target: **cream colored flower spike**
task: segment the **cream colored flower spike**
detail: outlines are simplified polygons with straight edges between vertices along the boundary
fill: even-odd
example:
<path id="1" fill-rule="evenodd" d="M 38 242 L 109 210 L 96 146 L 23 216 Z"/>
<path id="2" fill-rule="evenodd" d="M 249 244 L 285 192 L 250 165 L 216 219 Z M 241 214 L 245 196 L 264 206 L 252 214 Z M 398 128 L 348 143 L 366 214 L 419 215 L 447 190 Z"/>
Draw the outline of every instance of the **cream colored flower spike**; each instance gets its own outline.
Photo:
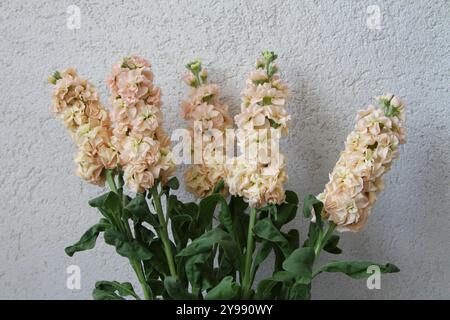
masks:
<path id="1" fill-rule="evenodd" d="M 318 199 L 324 203 L 323 218 L 333 221 L 337 226 L 338 231 L 359 231 L 364 227 L 379 193 L 383 188 L 382 176 L 390 169 L 393 159 L 398 156 L 398 146 L 406 142 L 404 125 L 405 119 L 404 103 L 392 94 L 387 94 L 377 98 L 380 104 L 380 109 L 371 105 L 366 109 L 357 113 L 355 128 L 346 139 L 345 148 L 340 157 L 330 176 L 330 181 L 326 184 L 324 192 L 318 195 Z"/>
<path id="2" fill-rule="evenodd" d="M 202 198 L 212 193 L 216 185 L 225 179 L 225 168 L 224 161 L 217 160 L 214 156 L 216 151 L 225 154 L 224 141 L 224 131 L 232 126 L 232 120 L 229 115 L 228 110 L 228 105 L 221 103 L 219 99 L 220 95 L 219 85 L 213 84 L 207 84 L 207 71 L 202 66 L 199 60 L 190 63 L 186 66 L 189 71 L 183 78 L 183 81 L 187 83 L 191 88 L 188 98 L 182 102 L 181 109 L 181 114 L 183 118 L 189 122 L 189 130 L 192 139 L 195 131 L 195 137 L 202 137 L 202 149 L 201 151 L 203 163 L 191 165 L 185 173 L 184 178 L 187 190 L 197 197 Z M 221 139 L 216 139 L 217 132 L 223 133 Z M 227 193 L 226 186 L 222 192 Z"/>
<path id="3" fill-rule="evenodd" d="M 113 128 L 112 142 L 120 154 L 120 164 L 124 172 L 125 183 L 132 192 L 141 192 L 152 187 L 158 178 L 164 183 L 173 174 L 175 169 L 170 148 L 170 139 L 162 128 L 161 95 L 160 89 L 153 84 L 153 76 L 150 63 L 146 60 L 137 56 L 132 56 L 124 58 L 113 66 L 112 73 L 107 80 L 111 93 L 111 102 L 112 106 L 111 117 Z"/>
<path id="4" fill-rule="evenodd" d="M 251 72 L 246 82 L 246 87 L 242 95 L 241 112 L 234 118 L 238 128 L 237 137 L 241 155 L 232 159 L 231 165 L 227 166 L 227 183 L 231 194 L 243 197 L 251 207 L 261 207 L 267 204 L 282 204 L 285 199 L 284 184 L 287 180 L 284 157 L 274 145 L 278 146 L 278 138 L 282 135 L 287 133 L 290 116 L 284 107 L 289 94 L 288 88 L 281 80 L 278 74 L 278 67 L 273 63 L 277 57 L 273 52 L 265 51 L 262 59 L 257 61 L 255 70 Z"/>
<path id="5" fill-rule="evenodd" d="M 101 105 L 97 90 L 90 82 L 79 76 L 75 70 L 70 68 L 61 72 L 56 72 L 48 80 L 55 85 L 53 95 L 53 102 L 51 108 L 52 112 L 58 117 L 62 119 L 78 148 L 78 153 L 75 158 L 75 162 L 77 166 L 76 174 L 81 178 L 95 185 L 104 185 L 105 178 L 102 173 L 104 169 L 111 169 L 116 167 L 119 155 L 111 143 L 111 131 L 109 115 L 106 109 Z"/>

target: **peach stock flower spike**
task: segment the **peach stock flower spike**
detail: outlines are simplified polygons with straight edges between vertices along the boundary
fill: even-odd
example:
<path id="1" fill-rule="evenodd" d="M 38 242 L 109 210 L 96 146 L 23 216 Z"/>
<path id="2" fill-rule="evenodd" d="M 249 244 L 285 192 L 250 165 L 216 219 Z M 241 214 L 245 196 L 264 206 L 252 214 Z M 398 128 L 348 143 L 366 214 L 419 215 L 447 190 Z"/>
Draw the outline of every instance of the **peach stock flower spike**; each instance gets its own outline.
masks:
<path id="1" fill-rule="evenodd" d="M 398 157 L 398 146 L 406 142 L 404 125 L 405 119 L 404 103 L 398 98 L 390 93 L 377 98 L 381 106 L 379 109 L 371 105 L 365 110 L 359 111 L 356 118 L 355 128 L 349 135 L 345 143 L 345 149 L 341 154 L 339 159 L 330 175 L 330 181 L 326 184 L 324 192 L 316 197 L 324 203 L 324 207 L 322 217 L 336 223 L 338 231 L 359 231 L 364 227 L 379 193 L 383 188 L 382 176 L 390 170 L 393 159 Z"/>
<path id="2" fill-rule="evenodd" d="M 53 93 L 53 102 L 50 110 L 58 117 L 62 119 L 78 148 L 78 152 L 75 158 L 75 162 L 77 166 L 76 174 L 83 179 L 95 185 L 104 185 L 105 178 L 103 174 L 103 169 L 112 169 L 117 166 L 118 158 L 118 154 L 111 142 L 111 124 L 107 110 L 101 105 L 97 90 L 90 82 L 79 76 L 74 69 L 69 68 L 61 72 L 56 72 L 48 80 L 55 85 Z"/>
<path id="3" fill-rule="evenodd" d="M 207 83 L 207 72 L 202 66 L 199 60 L 190 63 L 186 66 L 189 72 L 183 76 L 183 81 L 191 87 L 191 91 L 187 99 L 181 103 L 181 113 L 183 117 L 190 125 L 189 130 L 191 138 L 194 138 L 194 131 L 196 131 L 196 137 L 200 136 L 202 140 L 202 163 L 196 163 L 190 166 L 184 174 L 184 178 L 187 190 L 196 196 L 202 198 L 212 193 L 216 185 L 225 178 L 225 168 L 224 161 L 218 161 L 215 156 L 215 152 L 225 153 L 223 140 L 217 139 L 213 132 L 219 132 L 223 135 L 224 131 L 232 126 L 232 120 L 228 113 L 228 106 L 220 102 L 219 97 L 220 93 L 218 85 Z M 225 187 L 224 192 L 228 192 Z"/>
<path id="4" fill-rule="evenodd" d="M 138 56 L 123 57 L 124 58 L 113 66 L 111 75 L 107 78 L 107 82 L 111 91 L 111 101 L 112 109 L 111 114 L 113 130 L 112 142 L 119 153 L 120 165 L 124 172 L 124 180 L 127 187 L 134 192 L 142 192 L 152 187 L 159 178 L 163 183 L 174 174 L 175 169 L 170 148 L 170 140 L 162 127 L 163 116 L 161 110 L 161 90 L 153 84 L 153 76 L 150 63 L 146 60 Z"/>
<path id="5" fill-rule="evenodd" d="M 285 199 L 284 185 L 288 177 L 286 172 L 284 155 L 274 146 L 278 146 L 278 139 L 288 131 L 290 116 L 285 108 L 285 104 L 289 94 L 287 86 L 282 82 L 278 73 L 278 68 L 274 62 L 277 57 L 273 52 L 265 51 L 262 59 L 256 62 L 256 70 L 252 71 L 246 81 L 246 87 L 242 95 L 241 112 L 234 118 L 238 127 L 237 134 L 238 144 L 242 154 L 232 159 L 231 165 L 227 166 L 226 179 L 231 194 L 243 197 L 251 207 L 261 207 L 267 204 L 282 204 Z"/>

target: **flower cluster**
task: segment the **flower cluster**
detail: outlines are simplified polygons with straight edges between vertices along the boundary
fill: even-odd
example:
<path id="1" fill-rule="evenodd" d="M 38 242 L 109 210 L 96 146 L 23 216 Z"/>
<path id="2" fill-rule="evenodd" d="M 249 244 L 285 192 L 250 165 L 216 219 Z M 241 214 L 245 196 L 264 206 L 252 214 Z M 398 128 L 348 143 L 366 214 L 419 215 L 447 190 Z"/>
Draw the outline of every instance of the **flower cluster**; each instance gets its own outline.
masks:
<path id="1" fill-rule="evenodd" d="M 284 156 L 278 151 L 278 140 L 281 135 L 287 133 L 290 116 L 284 107 L 289 93 L 288 88 L 281 80 L 278 74 L 278 67 L 273 63 L 277 56 L 272 52 L 263 52 L 263 59 L 257 61 L 256 70 L 252 72 L 246 82 L 246 88 L 243 93 L 241 111 L 234 119 L 238 127 L 237 136 L 238 144 L 242 154 L 232 160 L 227 170 L 227 183 L 231 194 L 242 196 L 253 207 L 261 207 L 267 204 L 280 204 L 285 200 L 284 185 L 287 179 Z"/>
<path id="2" fill-rule="evenodd" d="M 358 112 L 354 131 L 347 137 L 345 148 L 340 157 L 330 176 L 330 181 L 326 184 L 324 192 L 317 196 L 324 204 L 323 217 L 335 223 L 339 231 L 359 231 L 365 225 L 378 194 L 383 188 L 382 176 L 389 170 L 393 159 L 398 156 L 398 145 L 406 142 L 404 124 L 405 118 L 404 103 L 392 94 L 387 94 L 378 98 L 382 108 L 376 108 L 371 105 L 365 110 Z"/>
<path id="3" fill-rule="evenodd" d="M 199 60 L 190 63 L 186 66 L 189 71 L 182 79 L 192 88 L 187 100 L 183 101 L 181 106 L 183 118 L 188 121 L 190 125 L 189 130 L 191 140 L 200 136 L 201 141 L 200 145 L 194 139 L 194 148 L 201 147 L 202 164 L 195 163 L 189 167 L 185 173 L 184 177 L 187 190 L 196 196 L 202 198 L 211 193 L 217 184 L 225 178 L 225 166 L 224 161 L 225 147 L 223 135 L 224 131 L 232 125 L 232 120 L 228 113 L 228 105 L 221 103 L 219 99 L 220 92 L 217 84 L 207 84 L 207 72 L 201 65 Z"/>
<path id="4" fill-rule="evenodd" d="M 111 119 L 113 123 L 113 130 L 112 143 L 120 154 L 119 161 L 124 173 L 125 183 L 130 190 L 136 192 L 141 192 L 152 187 L 157 179 L 164 181 L 175 172 L 170 149 L 170 139 L 162 128 L 161 95 L 161 90 L 153 85 L 153 75 L 150 64 L 147 60 L 137 56 L 132 56 L 124 58 L 113 66 L 112 72 L 107 81 L 111 91 Z"/>
<path id="5" fill-rule="evenodd" d="M 74 69 L 67 69 L 62 72 L 56 72 L 48 80 L 55 85 L 53 95 L 53 102 L 51 106 L 51 110 L 55 115 L 63 120 L 78 148 L 78 153 L 75 158 L 77 166 L 77 175 L 83 179 L 95 185 L 103 185 L 105 180 L 103 173 L 103 169 L 111 169 L 116 167 L 118 159 L 118 154 L 112 144 L 110 139 L 111 131 L 109 115 L 106 109 L 100 103 L 98 91 L 93 85 L 83 78 L 79 76 Z"/>

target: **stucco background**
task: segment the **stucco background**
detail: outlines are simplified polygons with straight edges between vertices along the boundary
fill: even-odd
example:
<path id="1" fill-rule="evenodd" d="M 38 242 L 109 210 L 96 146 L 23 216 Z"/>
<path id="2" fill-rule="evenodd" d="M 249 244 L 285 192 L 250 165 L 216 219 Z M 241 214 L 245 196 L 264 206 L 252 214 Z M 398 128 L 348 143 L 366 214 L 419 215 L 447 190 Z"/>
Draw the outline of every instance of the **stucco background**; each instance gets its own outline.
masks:
<path id="1" fill-rule="evenodd" d="M 408 143 L 401 148 L 401 156 L 386 177 L 387 187 L 380 197 L 366 229 L 359 234 L 342 234 L 343 258 L 393 262 L 401 268 L 401 273 L 382 277 L 381 290 L 368 290 L 364 281 L 353 280 L 338 274 L 322 274 L 314 284 L 313 298 L 385 299 L 450 298 L 449 176 L 450 138 L 449 129 L 450 3 L 446 1 L 259 1 L 254 3 L 243 1 L 46 1 L 1 1 L 0 6 L 1 41 L 0 46 L 1 103 L 0 132 L 2 143 L 0 155 L 0 299 L 90 299 L 95 280 L 135 281 L 128 263 L 100 240 L 94 250 L 67 257 L 62 249 L 77 240 L 85 230 L 97 221 L 99 215 L 85 203 L 102 191 L 86 184 L 73 175 L 73 145 L 63 126 L 48 111 L 51 89 L 45 80 L 54 70 L 72 66 L 98 86 L 105 104 L 109 95 L 104 81 L 112 64 L 125 54 L 138 53 L 152 61 L 157 83 L 163 90 L 165 125 L 169 131 L 185 125 L 179 115 L 179 105 L 188 88 L 179 80 L 187 61 L 200 56 L 209 70 L 211 80 L 221 84 L 224 99 L 236 114 L 246 74 L 251 70 L 255 59 L 264 48 L 278 52 L 282 75 L 294 92 L 288 106 L 294 121 L 289 135 L 282 143 L 288 156 L 289 188 L 303 196 L 321 191 L 351 129 L 356 111 L 371 102 L 374 96 L 391 90 L 407 102 Z M 66 289 L 66 268 L 72 264 L 81 266 L 82 290 Z M 68 5 L 77 5 L 81 11 L 81 29 L 71 30 L 66 25 Z M 381 29 L 375 29 L 367 11 L 369 5 L 378 5 L 381 11 Z M 304 231 L 306 222 L 300 218 L 291 224 Z M 269 275 L 266 267 L 258 274 Z"/>

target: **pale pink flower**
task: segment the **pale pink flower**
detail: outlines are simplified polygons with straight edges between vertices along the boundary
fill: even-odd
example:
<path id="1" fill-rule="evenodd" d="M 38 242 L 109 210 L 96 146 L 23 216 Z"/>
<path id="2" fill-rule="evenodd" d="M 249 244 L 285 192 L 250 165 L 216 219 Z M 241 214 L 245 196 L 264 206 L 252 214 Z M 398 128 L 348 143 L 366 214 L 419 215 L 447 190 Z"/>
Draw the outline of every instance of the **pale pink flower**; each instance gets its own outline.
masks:
<path id="1" fill-rule="evenodd" d="M 330 180 L 325 187 L 325 191 L 317 197 L 324 203 L 323 217 L 335 223 L 339 231 L 360 231 L 366 223 L 378 194 L 383 188 L 382 176 L 390 169 L 392 161 L 398 154 L 398 145 L 405 142 L 404 131 L 397 128 L 403 128 L 404 110 L 404 104 L 398 98 L 394 100 L 392 95 L 381 96 L 382 108 L 378 109 L 371 105 L 367 109 L 358 112 L 354 131 L 347 138 L 344 150 L 330 176 Z"/>
<path id="2" fill-rule="evenodd" d="M 261 207 L 267 204 L 282 204 L 285 200 L 284 182 L 288 181 L 284 162 L 284 157 L 275 146 L 282 132 L 286 134 L 290 117 L 285 108 L 286 100 L 289 94 L 287 87 L 281 81 L 276 72 L 278 68 L 272 61 L 277 57 L 273 54 L 265 53 L 264 60 L 258 60 L 256 64 L 256 70 L 251 72 L 246 81 L 246 87 L 242 95 L 241 113 L 234 117 L 238 128 L 237 138 L 240 150 L 243 154 L 233 159 L 231 164 L 227 166 L 226 179 L 231 194 L 241 196 L 252 207 Z"/>
<path id="3" fill-rule="evenodd" d="M 204 197 L 212 192 L 217 184 L 225 178 L 224 157 L 224 145 L 222 140 L 217 138 L 216 134 L 223 136 L 224 130 L 232 125 L 232 120 L 228 113 L 228 106 L 221 103 L 219 98 L 220 92 L 218 85 L 206 83 L 207 77 L 207 73 L 200 65 L 198 70 L 193 70 L 183 77 L 183 81 L 192 87 L 187 100 L 183 101 L 181 105 L 181 113 L 184 119 L 189 121 L 191 135 L 194 136 L 194 132 L 201 136 L 202 142 L 201 150 L 196 150 L 201 152 L 203 163 L 190 166 L 185 173 L 184 178 L 187 190 L 198 197 Z M 197 144 L 193 144 L 193 148 L 197 148 Z M 226 187 L 222 191 L 226 193 Z"/>

